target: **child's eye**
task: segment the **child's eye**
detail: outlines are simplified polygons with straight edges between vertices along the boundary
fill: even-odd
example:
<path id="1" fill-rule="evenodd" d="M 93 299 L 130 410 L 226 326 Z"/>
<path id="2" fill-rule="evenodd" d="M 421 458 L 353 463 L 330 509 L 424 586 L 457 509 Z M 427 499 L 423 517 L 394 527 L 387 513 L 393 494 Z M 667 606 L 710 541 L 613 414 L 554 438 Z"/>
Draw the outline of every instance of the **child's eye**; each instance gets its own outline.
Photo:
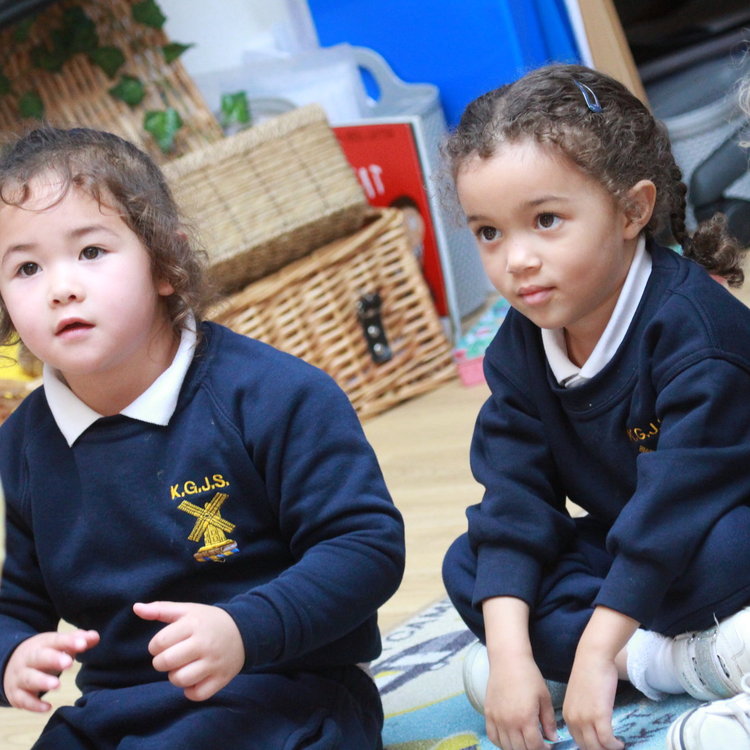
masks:
<path id="1" fill-rule="evenodd" d="M 480 241 L 488 242 L 492 242 L 500 238 L 500 233 L 497 228 L 490 226 L 481 226 L 476 230 L 475 234 Z"/>
<path id="2" fill-rule="evenodd" d="M 93 260 L 103 255 L 105 251 L 103 249 L 96 246 L 87 246 L 81 251 L 80 256 L 82 259 L 89 260 Z"/>
<path id="3" fill-rule="evenodd" d="M 26 262 L 21 265 L 18 269 L 18 275 L 22 277 L 29 277 L 34 275 L 39 272 L 40 268 L 38 264 L 34 262 Z"/>
<path id="4" fill-rule="evenodd" d="M 550 229 L 556 227 L 560 221 L 559 217 L 552 213 L 541 213 L 537 218 L 537 223 L 540 228 L 545 229 Z"/>

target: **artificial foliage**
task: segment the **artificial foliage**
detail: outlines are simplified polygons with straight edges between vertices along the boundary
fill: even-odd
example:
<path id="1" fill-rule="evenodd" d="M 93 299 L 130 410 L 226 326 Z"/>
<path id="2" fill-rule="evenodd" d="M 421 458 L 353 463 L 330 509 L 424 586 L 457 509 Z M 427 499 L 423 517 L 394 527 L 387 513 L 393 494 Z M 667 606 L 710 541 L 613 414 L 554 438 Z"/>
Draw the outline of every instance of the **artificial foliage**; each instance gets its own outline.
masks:
<path id="1" fill-rule="evenodd" d="M 11 34 L 12 44 L 6 55 L 0 54 L 0 98 L 13 102 L 19 119 L 45 120 L 48 114 L 43 97 L 35 85 L 41 72 L 64 76 L 78 58 L 85 57 L 90 64 L 99 68 L 110 81 L 106 94 L 134 109 L 142 104 L 150 91 L 159 95 L 151 98 L 164 106 L 148 108 L 142 115 L 142 127 L 154 140 L 164 154 L 173 151 L 176 133 L 185 125 L 183 115 L 167 101 L 171 83 L 164 77 L 157 76 L 147 81 L 130 67 L 134 56 L 160 55 L 163 65 L 172 65 L 193 45 L 170 41 L 150 49 L 136 32 L 129 39 L 120 34 L 121 45 L 104 38 L 98 25 L 123 24 L 121 20 L 106 12 L 107 3 L 97 4 L 95 21 L 90 1 L 77 3 L 65 3 L 61 11 L 52 16 L 43 10 L 22 19 L 14 24 Z M 132 29 L 137 31 L 138 25 L 161 31 L 167 18 L 155 0 L 130 3 Z M 29 52 L 22 57 L 27 70 L 18 71 L 18 59 L 12 60 L 16 49 L 25 44 Z"/>

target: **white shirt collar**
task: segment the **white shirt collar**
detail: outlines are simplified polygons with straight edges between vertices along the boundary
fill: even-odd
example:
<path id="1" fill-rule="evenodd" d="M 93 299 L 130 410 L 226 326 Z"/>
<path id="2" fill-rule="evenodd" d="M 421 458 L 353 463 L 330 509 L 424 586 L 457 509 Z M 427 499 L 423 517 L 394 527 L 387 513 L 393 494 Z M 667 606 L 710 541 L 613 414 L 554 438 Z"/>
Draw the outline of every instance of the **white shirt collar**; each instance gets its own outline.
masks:
<path id="1" fill-rule="evenodd" d="M 541 333 L 545 353 L 553 374 L 559 384 L 565 387 L 575 387 L 594 377 L 611 360 L 625 336 L 635 314 L 649 278 L 652 264 L 650 255 L 645 249 L 645 238 L 640 236 L 632 263 L 612 314 L 605 329 L 591 354 L 582 367 L 576 366 L 568 357 L 563 329 L 542 329 Z"/>
<path id="2" fill-rule="evenodd" d="M 180 344 L 171 364 L 146 390 L 119 413 L 125 416 L 153 424 L 166 426 L 174 413 L 183 382 L 193 358 L 196 341 L 195 323 L 191 319 L 182 330 Z M 70 447 L 83 432 L 102 416 L 79 399 L 61 378 L 60 372 L 45 364 L 43 370 L 43 382 L 46 396 L 50 409 L 57 424 Z"/>

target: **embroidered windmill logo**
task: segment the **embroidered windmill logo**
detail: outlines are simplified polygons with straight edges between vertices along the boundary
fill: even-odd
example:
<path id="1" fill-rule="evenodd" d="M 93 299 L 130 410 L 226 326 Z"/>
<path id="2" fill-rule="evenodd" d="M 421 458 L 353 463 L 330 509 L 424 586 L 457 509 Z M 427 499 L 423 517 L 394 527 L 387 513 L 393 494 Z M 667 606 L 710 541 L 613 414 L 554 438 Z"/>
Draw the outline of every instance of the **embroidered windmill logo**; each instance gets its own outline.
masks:
<path id="1" fill-rule="evenodd" d="M 202 537 L 204 544 L 193 556 L 199 562 L 210 560 L 217 562 L 224 562 L 225 558 L 239 551 L 237 543 L 225 535 L 234 529 L 235 525 L 221 517 L 221 507 L 228 498 L 228 494 L 217 492 L 210 501 L 201 507 L 188 501 L 183 501 L 177 508 L 197 518 L 194 527 L 188 537 L 189 541 L 200 542 Z"/>

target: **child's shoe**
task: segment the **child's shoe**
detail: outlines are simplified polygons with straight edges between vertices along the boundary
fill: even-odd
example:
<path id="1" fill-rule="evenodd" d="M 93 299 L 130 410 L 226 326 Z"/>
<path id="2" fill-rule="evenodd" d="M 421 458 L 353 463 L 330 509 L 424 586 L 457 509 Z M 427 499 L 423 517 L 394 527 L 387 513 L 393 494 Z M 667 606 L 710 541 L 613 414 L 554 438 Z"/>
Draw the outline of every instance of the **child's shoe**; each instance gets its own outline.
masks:
<path id="1" fill-rule="evenodd" d="M 463 663 L 463 679 L 466 696 L 474 709 L 480 714 L 484 714 L 484 703 L 489 677 L 489 663 L 487 649 L 481 642 L 477 641 L 468 648 Z M 566 684 L 549 680 L 545 681 L 550 692 L 553 708 L 558 709 L 562 707 L 566 688 Z"/>
<path id="2" fill-rule="evenodd" d="M 731 698 L 702 705 L 684 713 L 673 722 L 669 729 L 667 737 L 667 750 L 750 750 L 750 675 L 746 675 L 741 682 L 742 692 Z"/>
<path id="3" fill-rule="evenodd" d="M 731 697 L 741 692 L 743 675 L 750 672 L 750 606 L 729 617 L 713 627 L 703 631 L 683 634 L 674 638 L 673 655 L 680 682 L 688 694 L 700 700 L 709 701 Z"/>

